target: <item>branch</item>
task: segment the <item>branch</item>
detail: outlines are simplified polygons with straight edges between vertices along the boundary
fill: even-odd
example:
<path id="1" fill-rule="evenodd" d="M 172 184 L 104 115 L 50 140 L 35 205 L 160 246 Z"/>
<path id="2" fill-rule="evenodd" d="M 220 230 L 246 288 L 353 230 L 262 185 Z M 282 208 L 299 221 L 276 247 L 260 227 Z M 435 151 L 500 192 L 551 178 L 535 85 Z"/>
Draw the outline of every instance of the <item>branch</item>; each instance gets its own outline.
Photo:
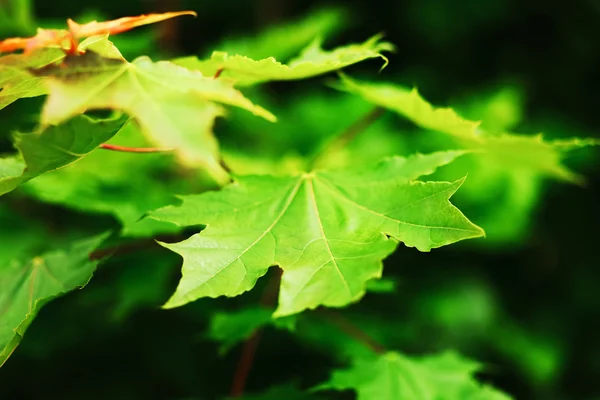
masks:
<path id="1" fill-rule="evenodd" d="M 247 379 L 253 363 L 257 348 L 263 333 L 264 328 L 258 328 L 244 344 L 242 351 L 234 376 L 230 393 L 231 398 L 238 398 L 243 396 Z M 272 307 L 276 302 L 279 290 L 282 273 L 282 269 L 278 269 L 275 275 L 272 276 L 261 297 L 260 304 L 265 307 Z"/>
<path id="2" fill-rule="evenodd" d="M 96 250 L 89 254 L 88 258 L 93 261 L 102 259 L 108 256 L 115 255 L 119 255 L 131 253 L 136 251 L 143 250 L 150 248 L 158 247 L 156 241 L 173 242 L 184 240 L 186 236 L 174 234 L 176 235 L 165 235 L 147 239 L 142 239 L 128 243 L 118 245 Z"/>
<path id="3" fill-rule="evenodd" d="M 339 312 L 328 310 L 330 309 L 322 309 L 318 312 L 327 319 L 327 321 L 332 323 L 338 327 L 343 332 L 367 347 L 374 352 L 380 354 L 384 353 L 387 351 L 385 347 L 374 339 L 364 331 Z"/>
<path id="4" fill-rule="evenodd" d="M 340 134 L 332 139 L 319 150 L 310 163 L 310 169 L 322 162 L 325 157 L 330 154 L 333 154 L 340 150 L 362 133 L 387 111 L 382 107 L 376 106 L 373 109 L 356 121 L 344 131 Z"/>

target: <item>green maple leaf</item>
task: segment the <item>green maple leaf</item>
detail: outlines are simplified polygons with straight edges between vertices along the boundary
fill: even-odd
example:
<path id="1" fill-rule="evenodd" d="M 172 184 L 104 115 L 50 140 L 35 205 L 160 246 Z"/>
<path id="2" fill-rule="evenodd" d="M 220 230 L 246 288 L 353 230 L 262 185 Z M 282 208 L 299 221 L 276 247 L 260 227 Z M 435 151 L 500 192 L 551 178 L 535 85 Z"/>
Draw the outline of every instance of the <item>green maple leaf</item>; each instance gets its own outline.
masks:
<path id="1" fill-rule="evenodd" d="M 480 369 L 479 364 L 463 358 L 452 352 L 416 359 L 410 358 L 395 352 L 391 352 L 374 357 L 359 359 L 351 368 L 334 372 L 329 382 L 319 386 L 317 390 L 329 389 L 340 390 L 353 389 L 357 391 L 359 400 L 394 400 L 398 399 L 417 400 L 510 400 L 509 396 L 488 386 L 483 386 L 473 378 L 473 374 Z"/>
<path id="2" fill-rule="evenodd" d="M 105 240 L 108 235 L 104 234 L 99 236 L 78 242 L 69 249 L 61 251 L 53 251 L 24 262 L 13 260 L 0 269 L 0 366 L 4 364 L 19 344 L 25 332 L 41 308 L 52 299 L 87 284 L 96 268 L 97 262 L 89 260 L 89 254 L 94 250 Z"/>
<path id="3" fill-rule="evenodd" d="M 341 90 L 346 90 L 359 95 L 368 101 L 396 112 L 423 128 L 446 133 L 459 140 L 465 147 L 479 151 L 485 154 L 486 160 L 499 164 L 511 169 L 521 169 L 535 172 L 556 178 L 576 183 L 582 182 L 582 178 L 565 167 L 561 162 L 564 152 L 573 149 L 600 143 L 597 139 L 572 139 L 568 141 L 550 142 L 544 141 L 541 135 L 527 136 L 504 133 L 492 135 L 479 128 L 480 123 L 462 118 L 452 108 L 436 108 L 420 96 L 416 89 L 410 90 L 396 85 L 385 83 L 374 83 L 362 82 L 343 76 Z"/>
<path id="4" fill-rule="evenodd" d="M 58 124 L 73 116 L 92 109 L 116 109 L 124 111 L 136 119 L 149 141 L 161 147 L 175 149 L 181 161 L 186 165 L 203 167 L 212 172 L 217 180 L 225 181 L 228 175 L 219 164 L 218 145 L 211 131 L 215 118 L 224 114 L 224 110 L 218 103 L 241 107 L 269 120 L 276 120 L 272 114 L 260 107 L 253 104 L 227 82 L 213 79 L 169 62 L 153 62 L 147 57 L 141 57 L 130 63 L 122 59 L 103 57 L 89 50 L 83 55 L 66 57 L 60 66 L 49 66 L 34 72 L 45 77 L 49 95 L 42 112 L 41 124 Z"/>
<path id="5" fill-rule="evenodd" d="M 319 40 L 316 40 L 303 51 L 299 57 L 286 64 L 279 63 L 273 56 L 268 58 L 257 61 L 242 55 L 232 55 L 219 51 L 214 52 L 209 60 L 200 61 L 195 57 L 188 57 L 176 60 L 174 62 L 187 68 L 201 71 L 204 75 L 211 76 L 215 75 L 217 71 L 222 70 L 221 77 L 230 79 L 237 85 L 251 85 L 268 81 L 294 80 L 303 79 L 331 72 L 371 58 L 382 58 L 387 65 L 387 58 L 381 54 L 385 51 L 394 51 L 394 46 L 390 43 L 380 41 L 380 35 L 371 38 L 363 43 L 349 45 L 337 48 L 331 51 L 324 51 Z"/>
<path id="6" fill-rule="evenodd" d="M 14 190 L 17 186 L 46 172 L 66 166 L 80 159 L 116 134 L 128 119 L 122 116 L 105 120 L 95 120 L 85 116 L 78 116 L 61 125 L 49 127 L 43 131 L 16 135 L 15 144 L 21 155 L 5 158 L 0 158 L 0 195 Z"/>
<path id="7" fill-rule="evenodd" d="M 184 257 L 182 280 L 166 307 L 179 306 L 202 297 L 235 296 L 251 289 L 258 278 L 265 274 L 270 266 L 277 264 L 284 270 L 276 315 L 285 316 L 322 305 L 340 307 L 359 299 L 364 294 L 367 281 L 381 276 L 383 259 L 393 251 L 399 241 L 423 251 L 465 239 L 482 236 L 484 232 L 447 201 L 463 182 L 414 182 L 417 177 L 432 173 L 437 167 L 450 162 L 462 152 L 442 152 L 424 156 L 420 155 L 408 158 L 394 157 L 368 169 L 341 171 L 319 171 L 288 177 L 260 176 L 243 176 L 222 191 L 184 197 L 180 207 L 168 207 L 151 214 L 153 218 L 181 225 L 208 225 L 206 230 L 182 242 L 163 245 Z"/>

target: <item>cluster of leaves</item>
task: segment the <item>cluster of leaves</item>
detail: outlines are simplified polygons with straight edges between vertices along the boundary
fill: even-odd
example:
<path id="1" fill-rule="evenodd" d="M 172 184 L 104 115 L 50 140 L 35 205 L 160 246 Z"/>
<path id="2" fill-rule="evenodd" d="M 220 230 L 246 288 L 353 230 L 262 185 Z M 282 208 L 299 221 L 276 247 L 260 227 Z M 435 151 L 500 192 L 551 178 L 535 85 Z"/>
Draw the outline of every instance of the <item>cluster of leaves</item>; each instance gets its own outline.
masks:
<path id="1" fill-rule="evenodd" d="M 283 270 L 277 282 L 278 301 L 275 311 L 252 306 L 239 312 L 214 314 L 209 336 L 223 343 L 223 351 L 252 335 L 255 330 L 270 323 L 303 336 L 295 321 L 318 307 L 343 307 L 358 302 L 367 291 L 390 290 L 378 285 L 385 259 L 401 244 L 425 252 L 467 239 L 483 237 L 485 233 L 448 200 L 456 193 L 484 181 L 510 182 L 507 198 L 527 187 L 536 199 L 539 194 L 536 185 L 543 177 L 582 184 L 583 178 L 566 167 L 561 160 L 571 150 L 596 143 L 590 139 L 552 140 L 506 132 L 512 122 L 470 121 L 451 109 L 434 107 L 417 92 L 392 83 L 363 81 L 341 74 L 329 85 L 336 89 L 337 109 L 325 98 L 323 119 L 310 122 L 273 103 L 274 113 L 250 100 L 244 92 L 269 103 L 270 99 L 259 87 L 267 82 L 299 80 L 330 73 L 369 59 L 382 60 L 395 48 L 379 36 L 326 51 L 309 26 L 296 26 L 298 39 L 287 46 L 302 48 L 298 56 L 284 62 L 266 54 L 247 54 L 232 47 L 203 59 L 187 57 L 155 62 L 145 55 L 128 62 L 108 36 L 191 12 L 146 15 L 80 25 L 69 19 L 67 29 L 40 29 L 32 38 L 11 38 L 0 42 L 0 52 L 24 51 L 0 57 L 0 110 L 21 99 L 46 96 L 33 132 L 13 134 L 16 153 L 0 159 L 0 196 L 15 191 L 18 195 L 84 212 L 113 215 L 121 226 L 111 239 L 118 247 L 128 238 L 149 239 L 171 235 L 160 244 L 183 257 L 182 278 L 164 308 L 179 307 L 205 297 L 236 296 L 251 290 L 273 265 Z M 509 397 L 473 378 L 481 366 L 454 353 L 412 358 L 377 346 L 349 346 L 344 351 L 352 367 L 333 373 L 331 379 L 312 391 L 355 389 L 359 399 L 504 399 Z M 112 252 L 100 249 L 110 233 L 95 232 L 91 237 L 65 240 L 64 250 L 50 249 L 27 257 L 15 254 L 0 267 L 0 364 L 8 360 L 41 307 L 55 297 L 87 284 L 98 262 Z M 413 149 L 389 122 L 375 121 L 386 109 L 410 122 L 420 135 Z M 216 118 L 232 115 L 233 134 L 219 142 L 214 134 Z M 364 109 L 365 117 L 344 131 L 339 122 L 347 109 Z M 292 398 L 297 389 L 281 387 L 263 398 Z M 431 148 L 425 141 L 429 134 L 442 135 L 444 147 Z M 490 200 L 471 188 L 466 198 L 477 205 Z M 288 48 L 271 52 L 286 60 L 293 51 Z M 187 228 L 202 231 L 181 239 Z M 293 113 L 301 113 L 301 104 L 295 104 Z"/>

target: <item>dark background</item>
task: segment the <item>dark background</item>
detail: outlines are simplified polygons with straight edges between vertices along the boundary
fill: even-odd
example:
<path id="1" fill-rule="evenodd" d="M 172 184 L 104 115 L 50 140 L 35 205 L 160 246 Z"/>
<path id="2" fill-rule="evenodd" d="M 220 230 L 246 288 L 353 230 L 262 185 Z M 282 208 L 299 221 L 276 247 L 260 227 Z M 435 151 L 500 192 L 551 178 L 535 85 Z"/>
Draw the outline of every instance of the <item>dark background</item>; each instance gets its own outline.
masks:
<path id="1" fill-rule="evenodd" d="M 399 301 L 391 306 L 385 298 L 371 297 L 348 311 L 369 330 L 368 311 L 374 307 L 392 323 L 382 337 L 398 334 L 400 339 L 388 341 L 406 353 L 429 352 L 452 346 L 492 366 L 481 377 L 520 399 L 600 399 L 600 270 L 595 247 L 598 243 L 600 162 L 582 169 L 589 181 L 586 188 L 549 181 L 528 235 L 519 245 L 484 250 L 459 245 L 425 254 L 402 248 L 386 262 L 386 276 L 400 278 Z M 380 31 L 399 48 L 385 73 L 399 77 L 405 85 L 415 85 L 432 102 L 442 104 L 460 96 L 508 83 L 520 85 L 525 94 L 525 118 L 521 128 L 529 133 L 543 130 L 556 137 L 581 135 L 599 138 L 600 0 L 561 2 L 506 0 L 473 1 L 425 0 L 374 2 L 348 0 L 340 4 L 350 12 L 352 22 L 333 44 L 362 40 Z M 204 300 L 183 309 L 166 312 L 150 308 L 137 311 L 124 320 L 108 322 L 104 315 L 110 301 L 96 301 L 104 285 L 110 289 L 117 261 L 107 264 L 84 292 L 69 295 L 44 308 L 20 347 L 0 373 L 1 399 L 60 398 L 120 399 L 213 398 L 226 395 L 239 353 L 239 346 L 221 360 L 212 342 L 201 339 L 211 307 L 233 308 L 258 295 L 250 294 L 234 300 Z M 111 18 L 154 11 L 189 9 L 198 11 L 198 19 L 180 19 L 157 28 L 163 52 L 204 54 L 228 35 L 246 35 L 274 23 L 296 18 L 325 2 L 288 0 L 166 1 L 90 1 L 57 0 L 35 2 L 35 14 L 41 21 L 76 16 L 92 10 Z M 275 383 L 295 380 L 307 387 L 325 379 L 329 370 L 340 362 L 287 333 L 267 330 L 249 382 L 249 391 L 260 391 Z M 547 354 L 558 354 L 559 365 L 549 378 L 536 380 L 519 368 L 520 362 L 535 347 L 543 361 Z M 435 317 L 442 306 L 422 294 L 436 292 L 463 311 L 455 328 Z M 493 305 L 502 313 L 489 324 L 476 320 L 478 297 L 493 294 Z M 177 278 L 174 273 L 163 289 L 166 294 Z M 549 343 L 550 350 L 539 350 L 538 340 Z M 297 87 L 293 84 L 281 89 L 283 94 Z"/>

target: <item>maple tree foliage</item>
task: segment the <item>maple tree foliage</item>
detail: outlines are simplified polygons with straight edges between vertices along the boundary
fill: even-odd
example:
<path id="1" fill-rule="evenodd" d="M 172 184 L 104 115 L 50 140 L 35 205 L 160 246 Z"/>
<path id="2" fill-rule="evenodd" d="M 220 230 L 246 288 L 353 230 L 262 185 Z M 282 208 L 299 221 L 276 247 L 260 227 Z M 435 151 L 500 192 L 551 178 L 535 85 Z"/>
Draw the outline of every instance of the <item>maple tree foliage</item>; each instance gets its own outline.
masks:
<path id="1" fill-rule="evenodd" d="M 67 250 L 49 252 L 29 260 L 13 260 L 0 271 L 0 284 L 3 290 L 0 296 L 0 305 L 2 320 L 0 327 L 0 366 L 4 364 L 18 345 L 29 326 L 43 305 L 54 298 L 77 288 L 85 286 L 90 279 L 98 262 L 89 260 L 89 254 L 94 250 L 106 239 L 107 235 L 103 234 L 97 237 L 80 241 Z"/>
<path id="2" fill-rule="evenodd" d="M 295 334 L 296 321 L 309 310 L 346 307 L 361 300 L 367 292 L 386 293 L 397 291 L 395 282 L 381 280 L 384 260 L 401 245 L 422 252 L 485 236 L 485 231 L 450 201 L 471 172 L 455 167 L 466 157 L 526 179 L 551 178 L 581 184 L 584 178 L 563 165 L 565 153 L 599 143 L 593 139 L 547 140 L 541 137 L 490 130 L 450 108 L 436 108 L 417 92 L 392 83 L 358 81 L 342 73 L 332 86 L 348 96 L 332 107 L 334 127 L 317 120 L 314 134 L 294 125 L 282 105 L 259 106 L 269 97 L 246 89 L 274 81 L 302 80 L 334 72 L 369 59 L 388 64 L 387 54 L 396 48 L 377 34 L 366 41 L 324 50 L 315 32 L 335 29 L 335 13 L 322 13 L 316 23 L 298 22 L 292 28 L 269 31 L 261 40 L 269 44 L 295 31 L 300 33 L 271 56 L 269 46 L 238 45 L 249 53 L 237 52 L 234 45 L 225 46 L 206 58 L 193 56 L 158 62 L 143 54 L 129 62 L 108 36 L 195 12 L 183 11 L 80 24 L 67 19 L 67 29 L 38 29 L 35 36 L 0 40 L 0 53 L 13 53 L 0 57 L 0 110 L 21 99 L 46 96 L 35 117 L 36 128 L 13 134 L 14 153 L 0 158 L 0 195 L 14 194 L 85 213 L 111 214 L 119 224 L 116 242 L 133 237 L 160 243 L 163 254 L 177 253 L 183 259 L 181 279 L 163 308 L 180 307 L 202 298 L 235 297 L 252 290 L 271 268 L 282 270 L 274 285 L 277 300 L 229 313 L 213 312 L 208 338 L 221 343 L 221 354 L 244 340 L 254 341 L 256 331 L 272 325 Z M 333 372 L 331 379 L 311 391 L 354 389 L 360 399 L 506 399 L 510 397 L 474 378 L 482 365 L 450 352 L 424 357 L 411 357 L 372 346 L 367 351 L 346 347 L 352 366 Z M 50 300 L 88 284 L 100 259 L 114 251 L 100 248 L 110 233 L 101 233 L 43 253 L 39 242 L 32 257 L 12 257 L 0 271 L 0 366 L 10 357 L 39 311 Z M 290 145 L 312 134 L 308 148 L 287 159 L 280 149 L 260 156 L 220 142 L 214 132 L 216 119 L 239 113 L 248 130 L 257 125 L 267 141 Z M 367 130 L 386 110 L 401 116 L 425 132 L 433 130 L 452 139 L 452 145 L 434 152 L 401 155 L 400 135 L 388 126 L 374 133 Z M 348 109 L 366 101 L 376 107 L 339 136 L 330 133 Z M 313 396 L 292 386 L 274 387 L 261 398 Z M 151 284 L 164 280 L 166 269 L 161 265 L 151 276 Z M 145 296 L 133 299 L 117 313 L 121 318 Z M 377 138 L 380 149 L 372 152 L 364 143 Z M 136 154 L 110 153 L 99 148 L 123 151 Z"/>
<path id="3" fill-rule="evenodd" d="M 468 221 L 448 200 L 462 182 L 417 182 L 416 178 L 433 172 L 437 167 L 448 163 L 461 153 L 449 152 L 409 158 L 392 158 L 369 169 L 353 171 L 317 171 L 290 177 L 252 176 L 242 177 L 220 192 L 184 197 L 182 205 L 157 211 L 151 214 L 153 218 L 182 225 L 209 225 L 206 230 L 182 243 L 164 245 L 184 256 L 183 277 L 179 287 L 167 306 L 181 305 L 204 296 L 237 295 L 252 288 L 259 277 L 265 274 L 270 266 L 276 264 L 284 270 L 276 315 L 283 316 L 324 305 L 341 307 L 362 297 L 367 280 L 381 276 L 382 260 L 394 250 L 398 241 L 425 251 L 461 240 L 484 235 L 483 231 Z"/>

